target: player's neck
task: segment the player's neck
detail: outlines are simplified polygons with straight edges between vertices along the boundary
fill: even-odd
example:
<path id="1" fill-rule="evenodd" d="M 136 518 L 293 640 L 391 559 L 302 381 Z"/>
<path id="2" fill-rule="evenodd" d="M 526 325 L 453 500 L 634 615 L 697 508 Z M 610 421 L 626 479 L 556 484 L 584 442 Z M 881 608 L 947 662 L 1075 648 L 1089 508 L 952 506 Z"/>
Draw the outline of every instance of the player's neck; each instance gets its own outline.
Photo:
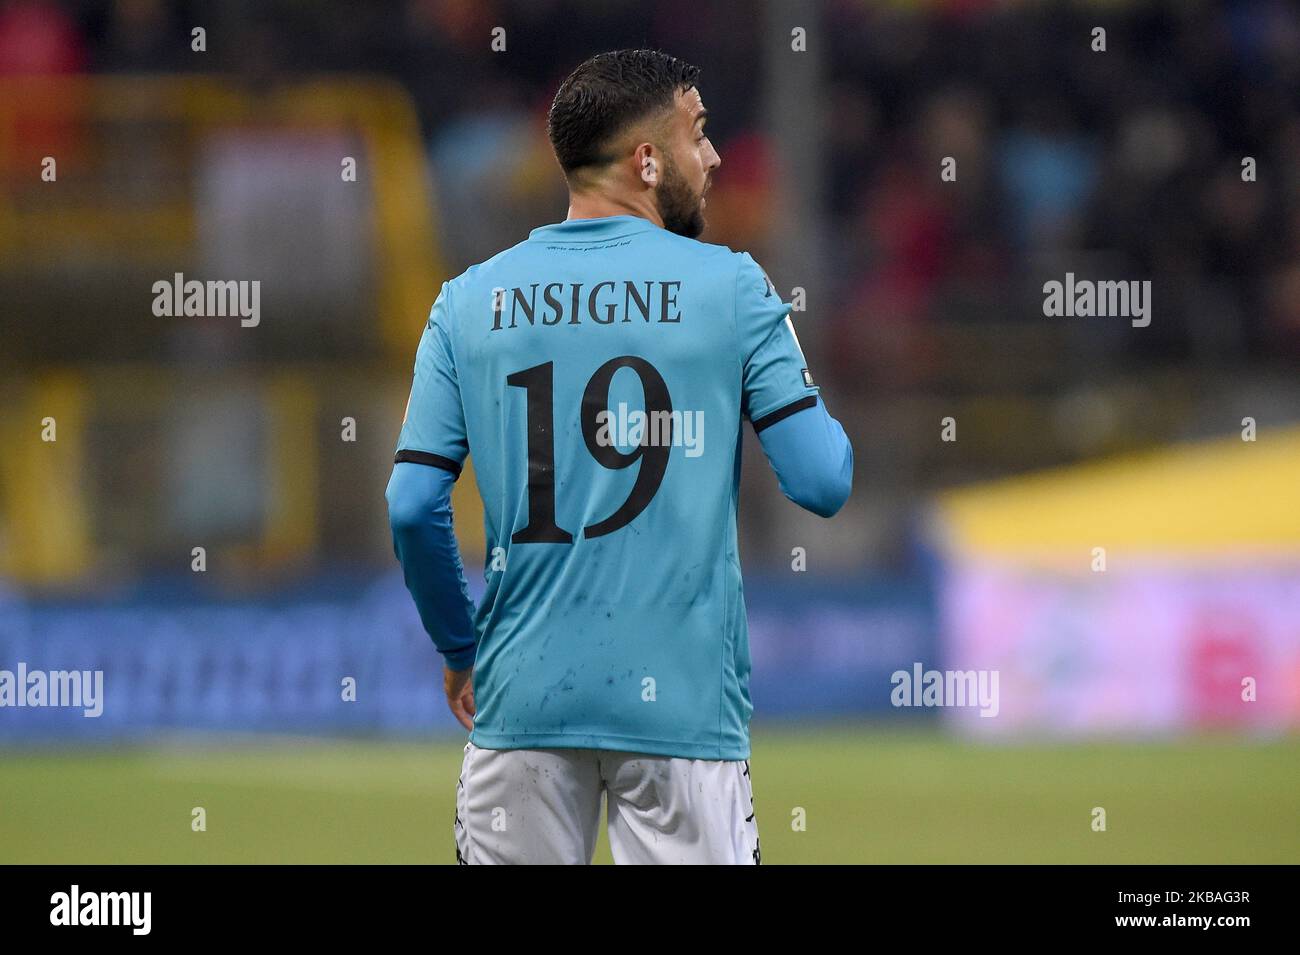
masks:
<path id="1" fill-rule="evenodd" d="M 662 228 L 664 223 L 652 199 L 648 194 L 645 198 L 625 199 L 587 193 L 571 193 L 569 206 L 566 220 L 601 218 L 620 215 L 634 215 L 649 220 Z"/>

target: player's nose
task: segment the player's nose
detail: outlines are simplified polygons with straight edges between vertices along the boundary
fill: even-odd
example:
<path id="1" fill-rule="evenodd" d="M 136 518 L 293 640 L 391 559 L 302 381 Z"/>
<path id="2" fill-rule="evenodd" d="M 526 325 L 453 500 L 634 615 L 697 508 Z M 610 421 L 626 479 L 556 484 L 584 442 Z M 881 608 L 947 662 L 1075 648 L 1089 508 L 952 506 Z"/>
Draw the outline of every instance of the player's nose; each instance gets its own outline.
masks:
<path id="1" fill-rule="evenodd" d="M 708 143 L 709 148 L 705 158 L 705 166 L 706 172 L 711 172 L 720 166 L 721 162 L 720 156 L 710 140 Z"/>

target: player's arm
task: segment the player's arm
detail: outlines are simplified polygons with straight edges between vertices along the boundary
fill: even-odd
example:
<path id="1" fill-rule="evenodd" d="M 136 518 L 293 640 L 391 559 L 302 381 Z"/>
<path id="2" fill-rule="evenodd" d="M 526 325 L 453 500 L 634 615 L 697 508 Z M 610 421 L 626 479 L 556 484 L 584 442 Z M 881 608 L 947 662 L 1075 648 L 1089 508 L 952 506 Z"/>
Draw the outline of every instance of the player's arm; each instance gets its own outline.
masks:
<path id="1" fill-rule="evenodd" d="M 402 567 L 406 585 L 414 600 L 423 625 L 439 652 L 443 654 L 447 668 L 456 671 L 467 669 L 474 664 L 476 646 L 472 615 L 473 605 L 469 597 L 461 558 L 453 529 L 451 494 L 456 475 L 440 467 L 409 461 L 395 463 L 386 493 L 395 554 Z"/>
<path id="2" fill-rule="evenodd" d="M 445 284 L 432 309 L 417 352 L 413 384 L 386 495 L 395 552 L 424 627 L 451 671 L 464 671 L 473 665 L 476 647 L 471 605 L 453 525 L 450 492 L 469 450 L 459 386 L 447 325 L 450 309 L 448 288 Z"/>
<path id="3" fill-rule="evenodd" d="M 755 420 L 753 424 L 768 461 L 776 474 L 782 491 L 790 501 L 827 519 L 837 513 L 849 497 L 852 485 L 853 457 L 851 445 L 840 423 L 832 417 L 819 397 L 813 397 L 811 401 L 805 400 L 790 415 Z"/>
<path id="4" fill-rule="evenodd" d="M 743 404 L 786 498 L 821 517 L 830 517 L 842 507 L 851 492 L 853 463 L 852 448 L 841 424 L 830 416 L 813 381 L 790 319 L 790 305 L 783 302 L 764 273 L 747 253 L 741 253 L 736 292 L 736 320 L 742 359 Z"/>

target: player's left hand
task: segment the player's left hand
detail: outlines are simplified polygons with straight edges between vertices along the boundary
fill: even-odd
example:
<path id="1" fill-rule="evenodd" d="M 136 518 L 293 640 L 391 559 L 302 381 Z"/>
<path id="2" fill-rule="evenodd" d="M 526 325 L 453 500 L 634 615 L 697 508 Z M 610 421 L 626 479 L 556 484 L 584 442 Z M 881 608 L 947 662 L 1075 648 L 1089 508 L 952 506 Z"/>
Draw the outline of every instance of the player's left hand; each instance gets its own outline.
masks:
<path id="1" fill-rule="evenodd" d="M 476 712 L 473 690 L 473 667 L 458 671 L 454 671 L 444 666 L 444 687 L 449 707 L 460 724 L 468 731 L 473 731 L 473 719 Z"/>

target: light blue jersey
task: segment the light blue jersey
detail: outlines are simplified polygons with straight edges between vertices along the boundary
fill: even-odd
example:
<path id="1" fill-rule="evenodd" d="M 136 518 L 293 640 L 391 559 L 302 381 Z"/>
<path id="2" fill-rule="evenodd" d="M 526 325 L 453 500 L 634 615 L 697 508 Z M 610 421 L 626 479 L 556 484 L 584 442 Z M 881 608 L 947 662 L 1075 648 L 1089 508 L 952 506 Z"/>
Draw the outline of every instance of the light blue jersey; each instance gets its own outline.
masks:
<path id="1" fill-rule="evenodd" d="M 487 590 L 474 618 L 475 745 L 492 749 L 579 747 L 707 759 L 744 759 L 749 757 L 749 654 L 736 529 L 742 421 L 748 416 L 757 431 L 819 402 L 784 303 L 751 256 L 676 235 L 639 216 L 622 215 L 558 223 L 533 230 L 527 240 L 443 284 L 417 352 L 415 379 L 396 457 L 457 472 L 469 453 L 485 508 Z"/>

